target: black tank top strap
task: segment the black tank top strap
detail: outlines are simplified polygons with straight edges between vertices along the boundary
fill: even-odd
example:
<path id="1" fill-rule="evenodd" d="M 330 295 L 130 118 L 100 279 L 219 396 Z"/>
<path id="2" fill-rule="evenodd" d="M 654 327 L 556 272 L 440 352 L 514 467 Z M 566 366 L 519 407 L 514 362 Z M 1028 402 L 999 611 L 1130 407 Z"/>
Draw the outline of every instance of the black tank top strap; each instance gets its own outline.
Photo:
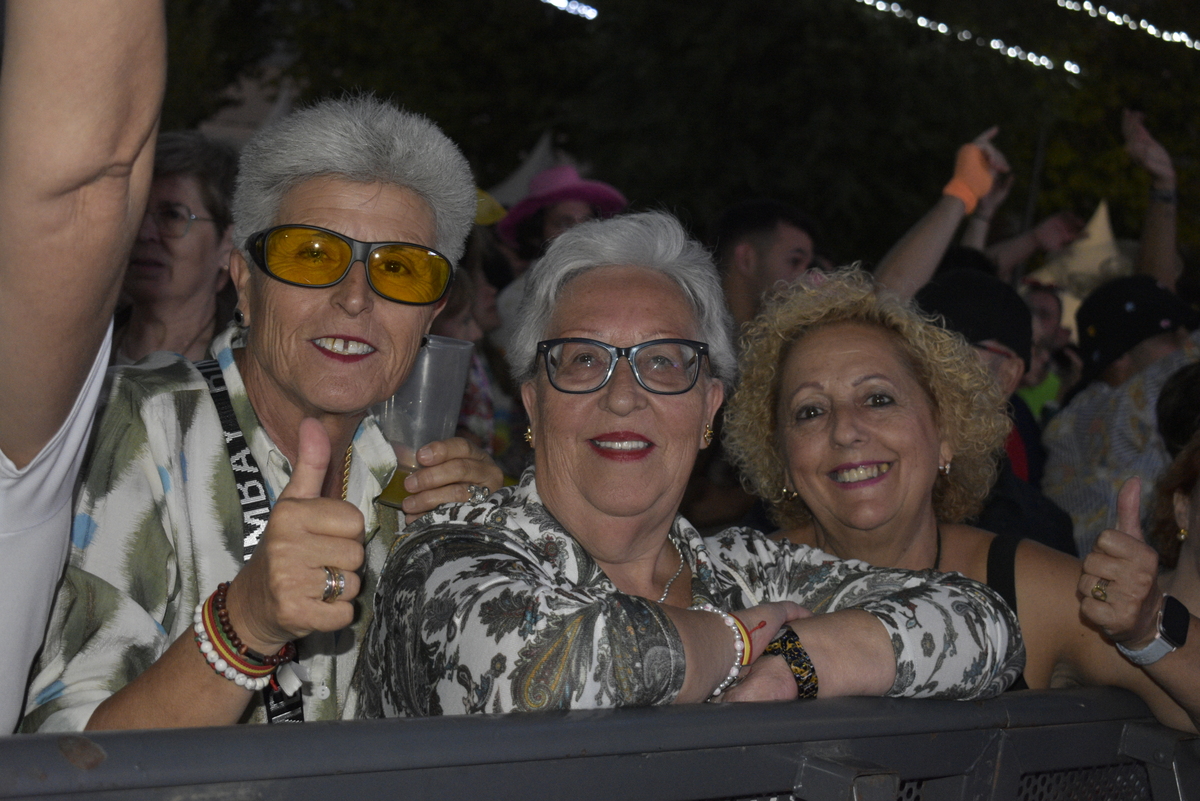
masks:
<path id="1" fill-rule="evenodd" d="M 1001 596 L 1014 612 L 1018 611 L 1015 587 L 1015 553 L 1021 538 L 1001 536 L 995 536 L 989 548 L 987 563 L 987 584 Z M 1029 689 L 1023 675 L 1018 677 L 1009 690 Z"/>

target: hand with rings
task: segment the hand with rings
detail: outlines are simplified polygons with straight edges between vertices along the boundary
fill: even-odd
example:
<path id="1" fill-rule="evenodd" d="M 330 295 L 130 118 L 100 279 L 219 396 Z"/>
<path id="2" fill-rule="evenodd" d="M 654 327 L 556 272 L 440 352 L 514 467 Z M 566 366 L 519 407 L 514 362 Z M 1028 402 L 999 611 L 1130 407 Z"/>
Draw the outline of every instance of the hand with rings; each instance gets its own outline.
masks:
<path id="1" fill-rule="evenodd" d="M 330 464 L 330 443 L 324 428 L 316 420 L 305 419 L 299 429 L 299 453 L 289 483 L 280 494 L 255 552 L 229 586 L 226 602 L 232 624 L 248 647 L 263 653 L 274 653 L 285 643 L 318 631 L 337 631 L 351 624 L 354 614 L 353 602 L 361 588 L 361 580 L 356 572 L 364 562 L 364 520 L 361 512 L 349 502 L 320 496 Z"/>
<path id="2" fill-rule="evenodd" d="M 421 467 L 405 479 L 405 489 L 411 493 L 402 503 L 407 523 L 444 503 L 480 502 L 503 485 L 503 474 L 483 449 L 461 437 L 454 438 L 429 443 L 418 450 L 416 457 Z"/>
<path id="3" fill-rule="evenodd" d="M 1083 563 L 1083 573 L 1077 586 L 1081 597 L 1080 610 L 1084 619 L 1099 629 L 1111 640 L 1132 649 L 1144 647 L 1157 635 L 1157 618 L 1163 595 L 1157 586 L 1158 553 L 1143 540 L 1139 517 L 1140 499 L 1140 479 L 1132 478 L 1123 486 L 1118 499 L 1118 528 L 1104 531 Z"/>
<path id="4" fill-rule="evenodd" d="M 346 584 L 345 574 L 340 570 L 328 566 L 324 566 L 325 576 L 325 585 L 321 600 L 327 603 L 332 603 L 338 600 L 344 592 Z"/>

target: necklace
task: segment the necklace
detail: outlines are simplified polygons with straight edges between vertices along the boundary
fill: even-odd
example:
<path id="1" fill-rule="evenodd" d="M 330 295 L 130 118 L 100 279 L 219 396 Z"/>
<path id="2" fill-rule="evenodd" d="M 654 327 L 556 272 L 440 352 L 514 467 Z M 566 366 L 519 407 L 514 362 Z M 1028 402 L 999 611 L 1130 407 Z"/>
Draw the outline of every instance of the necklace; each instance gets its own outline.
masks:
<path id="1" fill-rule="evenodd" d="M 941 572 L 940 567 L 942 552 L 942 533 L 939 525 L 936 529 L 936 545 L 935 562 L 933 568 L 936 572 Z"/>
<path id="2" fill-rule="evenodd" d="M 665 587 L 662 595 L 657 601 L 661 604 L 665 602 L 670 591 L 671 587 L 674 582 L 681 574 L 683 570 L 685 562 L 681 551 L 672 537 L 670 541 L 675 548 L 680 558 L 680 562 L 679 566 L 672 577 L 667 583 Z"/>
<path id="3" fill-rule="evenodd" d="M 341 496 L 341 500 L 346 501 L 348 494 L 350 471 L 352 457 L 353 441 L 348 446 L 345 453 L 343 477 Z"/>

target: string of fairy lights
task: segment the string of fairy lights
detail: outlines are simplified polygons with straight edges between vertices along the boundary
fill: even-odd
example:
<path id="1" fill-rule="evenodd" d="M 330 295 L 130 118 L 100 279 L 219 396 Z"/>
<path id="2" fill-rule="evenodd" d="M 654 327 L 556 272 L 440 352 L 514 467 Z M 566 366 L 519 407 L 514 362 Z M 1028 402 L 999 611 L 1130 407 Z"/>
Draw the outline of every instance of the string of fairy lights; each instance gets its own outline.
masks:
<path id="1" fill-rule="evenodd" d="M 882 0 L 854 0 L 857 2 L 881 12 L 888 13 L 923 28 L 965 43 L 974 42 L 977 46 L 988 47 L 999 54 L 1014 60 L 1027 63 L 1035 67 L 1052 70 L 1060 67 L 1069 73 L 1078 74 L 1082 71 L 1079 65 L 1069 60 L 1064 60 L 1060 64 L 1047 56 L 1007 43 L 997 38 L 989 38 L 977 35 L 965 28 L 954 26 L 916 14 L 899 3 Z"/>
<path id="2" fill-rule="evenodd" d="M 1200 50 L 1200 40 L 1195 39 L 1183 31 L 1169 31 L 1163 30 L 1144 19 L 1135 19 L 1126 14 L 1119 14 L 1101 5 L 1094 4 L 1086 0 L 1079 2 L 1075 0 L 1057 0 L 1057 6 L 1071 11 L 1086 13 L 1093 18 L 1102 19 L 1110 23 L 1136 32 L 1140 32 L 1166 42 L 1180 43 L 1194 50 Z"/>
<path id="3" fill-rule="evenodd" d="M 595 8 L 575 0 L 542 0 L 542 2 L 553 6 L 564 12 L 585 18 L 589 20 L 593 20 L 598 16 L 598 12 Z"/>
<path id="4" fill-rule="evenodd" d="M 858 3 L 884 13 L 888 13 L 923 28 L 965 43 L 973 42 L 978 46 L 987 47 L 1008 58 L 1048 70 L 1060 68 L 1071 74 L 1081 74 L 1081 66 L 1069 60 L 1063 60 L 1060 64 L 1049 57 L 997 39 L 976 35 L 966 28 L 950 25 L 915 13 L 898 3 L 887 0 L 854 0 Z M 1121 14 L 1087 0 L 1056 0 L 1057 6 L 1066 10 L 1088 14 L 1092 18 L 1100 19 L 1135 32 L 1140 32 L 1165 42 L 1178 43 L 1195 50 L 1200 50 L 1200 39 L 1195 39 L 1184 31 L 1166 31 L 1144 19 L 1135 19 L 1126 14 Z M 598 10 L 577 0 L 541 0 L 563 11 L 593 21 L 598 15 Z"/>

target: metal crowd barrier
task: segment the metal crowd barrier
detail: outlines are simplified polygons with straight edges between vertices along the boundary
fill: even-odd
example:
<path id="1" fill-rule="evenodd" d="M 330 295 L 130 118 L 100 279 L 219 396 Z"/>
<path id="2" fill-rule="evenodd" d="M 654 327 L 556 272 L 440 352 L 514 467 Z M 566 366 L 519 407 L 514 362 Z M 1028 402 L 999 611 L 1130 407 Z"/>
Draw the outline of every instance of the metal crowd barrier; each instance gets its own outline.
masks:
<path id="1" fill-rule="evenodd" d="M 1118 689 L 1017 692 L 989 702 L 840 699 L 782 704 L 698 705 L 666 708 L 352 722 L 68 735 L 19 735 L 0 738 L 0 799 L 319 799 L 631 799 L 692 801 L 793 796 L 806 801 L 991 799 L 1041 801 L 1056 799 L 1200 799 L 1200 739 L 1156 724 L 1139 698 Z"/>

